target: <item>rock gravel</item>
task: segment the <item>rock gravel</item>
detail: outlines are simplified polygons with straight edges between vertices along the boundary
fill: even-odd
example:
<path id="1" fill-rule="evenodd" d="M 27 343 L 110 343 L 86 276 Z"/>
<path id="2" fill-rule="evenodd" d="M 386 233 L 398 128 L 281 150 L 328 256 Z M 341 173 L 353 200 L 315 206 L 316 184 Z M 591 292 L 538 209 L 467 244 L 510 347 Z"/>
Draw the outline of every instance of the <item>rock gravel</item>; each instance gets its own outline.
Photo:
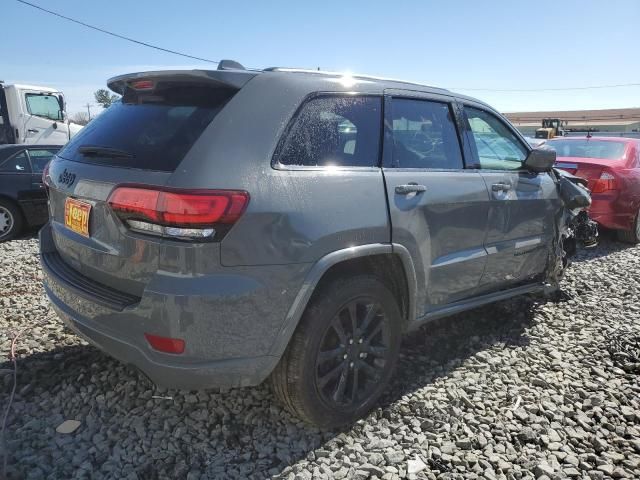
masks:
<path id="1" fill-rule="evenodd" d="M 24 238 L 0 244 L 0 372 L 13 367 L 7 360 L 12 333 L 26 327 L 17 343 L 18 383 L 6 430 L 9 479 L 113 478 L 134 479 L 285 478 L 295 480 L 322 478 L 350 479 L 439 478 L 493 479 L 640 478 L 640 386 L 638 365 L 640 334 L 640 248 L 624 245 L 605 235 L 598 248 L 580 253 L 564 280 L 562 292 L 552 299 L 525 297 L 478 309 L 428 326 L 404 341 L 398 373 L 377 409 L 344 431 L 322 432 L 297 421 L 277 404 L 267 386 L 226 391 L 186 392 L 154 388 L 145 378 L 79 339 L 52 316 L 42 289 L 36 238 Z M 13 382 L 12 375 L 0 375 L 0 414 L 4 411 Z M 66 435 L 55 431 L 66 420 L 78 420 L 81 425 Z"/>

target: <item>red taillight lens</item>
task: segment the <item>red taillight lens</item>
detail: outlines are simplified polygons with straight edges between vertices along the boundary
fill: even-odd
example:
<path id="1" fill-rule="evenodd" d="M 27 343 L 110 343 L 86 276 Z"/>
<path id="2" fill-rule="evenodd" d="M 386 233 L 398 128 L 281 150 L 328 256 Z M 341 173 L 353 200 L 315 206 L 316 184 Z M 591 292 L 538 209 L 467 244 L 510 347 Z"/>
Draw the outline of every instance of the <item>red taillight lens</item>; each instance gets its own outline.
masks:
<path id="1" fill-rule="evenodd" d="M 152 190 L 136 188 L 129 188 L 128 187 L 115 189 L 110 196 L 108 201 L 113 210 L 120 214 L 123 214 L 129 218 L 137 218 L 154 222 L 160 222 L 160 215 L 157 209 L 160 192 Z"/>
<path id="2" fill-rule="evenodd" d="M 616 180 L 614 176 L 610 173 L 606 171 L 603 171 L 598 179 L 592 180 L 591 191 L 593 193 L 603 193 L 612 190 L 616 190 Z"/>
<path id="3" fill-rule="evenodd" d="M 154 88 L 154 82 L 151 80 L 137 80 L 129 82 L 129 86 L 134 89 L 139 90 L 150 90 Z"/>
<path id="4" fill-rule="evenodd" d="M 167 353 L 178 354 L 182 354 L 185 348 L 185 344 L 184 340 L 180 339 L 159 336 L 146 333 L 144 333 L 146 339 L 153 349 L 163 352 Z"/>
<path id="5" fill-rule="evenodd" d="M 131 227 L 157 235 L 196 237 L 214 236 L 216 227 L 224 226 L 228 227 L 237 221 L 245 210 L 249 200 L 249 194 L 243 191 L 229 190 L 183 191 L 173 190 L 158 190 L 136 187 L 118 187 L 111 194 L 108 200 L 109 204 L 119 217 L 128 222 Z"/>
<path id="6" fill-rule="evenodd" d="M 42 177 L 42 181 L 44 185 L 48 187 L 50 186 L 49 177 L 49 172 L 50 160 L 45 166 L 43 170 Z"/>

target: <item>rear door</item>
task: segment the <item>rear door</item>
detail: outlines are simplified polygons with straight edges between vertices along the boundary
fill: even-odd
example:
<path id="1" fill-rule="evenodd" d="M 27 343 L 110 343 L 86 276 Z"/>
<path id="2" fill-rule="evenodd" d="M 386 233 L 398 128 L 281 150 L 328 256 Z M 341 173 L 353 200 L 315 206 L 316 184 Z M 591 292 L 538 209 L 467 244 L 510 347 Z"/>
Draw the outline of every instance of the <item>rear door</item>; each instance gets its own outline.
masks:
<path id="1" fill-rule="evenodd" d="M 32 208 L 33 224 L 40 224 L 45 223 L 48 217 L 47 202 L 47 197 L 45 188 L 42 177 L 44 168 L 54 157 L 58 149 L 46 148 L 28 148 L 27 153 L 29 157 L 31 166 L 31 193 L 33 201 Z"/>
<path id="2" fill-rule="evenodd" d="M 559 207 L 556 187 L 549 173 L 533 173 L 522 167 L 529 150 L 525 143 L 509 124 L 492 111 L 479 104 L 465 102 L 464 106 L 466 130 L 477 170 L 485 181 L 491 198 L 487 234 L 485 245 L 488 253 L 487 266 L 481 281 L 481 291 L 486 292 L 500 289 L 533 280 L 545 270 L 555 233 L 555 215 Z"/>
<path id="3" fill-rule="evenodd" d="M 31 201 L 31 173 L 28 156 L 23 148 L 11 154 L 5 161 L 0 160 L 0 191 L 4 194 L 18 201 L 22 208 L 29 208 Z"/>
<path id="4" fill-rule="evenodd" d="M 383 165 L 392 227 L 392 241 L 407 247 L 413 259 L 418 283 L 417 302 L 418 316 L 474 294 L 485 267 L 486 256 L 483 244 L 489 207 L 488 193 L 481 175 L 476 171 L 465 170 L 463 153 L 453 98 L 445 95 L 429 94 L 408 91 L 388 90 L 385 102 L 385 137 Z"/>

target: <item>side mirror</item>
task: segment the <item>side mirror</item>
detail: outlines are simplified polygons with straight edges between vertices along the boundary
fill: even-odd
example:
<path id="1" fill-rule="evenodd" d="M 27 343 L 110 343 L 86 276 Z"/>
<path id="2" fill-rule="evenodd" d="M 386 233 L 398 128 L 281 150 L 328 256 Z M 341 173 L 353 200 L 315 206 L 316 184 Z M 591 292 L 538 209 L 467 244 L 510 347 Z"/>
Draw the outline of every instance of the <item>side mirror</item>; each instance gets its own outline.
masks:
<path id="1" fill-rule="evenodd" d="M 59 108 L 58 115 L 58 120 L 63 121 L 65 120 L 64 110 L 65 112 L 64 103 L 64 97 L 61 95 L 56 96 L 56 97 L 58 101 Z"/>
<path id="2" fill-rule="evenodd" d="M 531 171 L 538 173 L 551 171 L 556 161 L 556 151 L 549 148 L 538 148 L 532 150 L 524 161 L 524 167 Z"/>

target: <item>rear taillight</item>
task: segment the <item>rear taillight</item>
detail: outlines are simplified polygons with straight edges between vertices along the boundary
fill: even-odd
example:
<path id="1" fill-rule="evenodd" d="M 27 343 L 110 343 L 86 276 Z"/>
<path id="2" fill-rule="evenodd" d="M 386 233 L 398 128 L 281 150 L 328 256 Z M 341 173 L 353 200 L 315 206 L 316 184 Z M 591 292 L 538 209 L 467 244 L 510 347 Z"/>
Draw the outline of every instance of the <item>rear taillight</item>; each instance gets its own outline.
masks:
<path id="1" fill-rule="evenodd" d="M 200 190 L 192 191 L 170 190 L 158 190 L 147 188 L 123 186 L 115 189 L 108 198 L 108 203 L 113 210 L 131 229 L 148 234 L 183 239 L 199 239 L 220 240 L 229 229 L 242 215 L 249 201 L 249 195 L 246 191 L 228 190 Z"/>
<path id="2" fill-rule="evenodd" d="M 42 177 L 42 183 L 47 187 L 51 186 L 50 185 L 49 168 L 51 161 L 48 161 L 43 170 Z"/>
<path id="3" fill-rule="evenodd" d="M 592 193 L 601 193 L 612 190 L 616 190 L 616 180 L 614 175 L 609 172 L 605 170 L 601 174 L 599 178 L 592 181 L 591 190 Z"/>

